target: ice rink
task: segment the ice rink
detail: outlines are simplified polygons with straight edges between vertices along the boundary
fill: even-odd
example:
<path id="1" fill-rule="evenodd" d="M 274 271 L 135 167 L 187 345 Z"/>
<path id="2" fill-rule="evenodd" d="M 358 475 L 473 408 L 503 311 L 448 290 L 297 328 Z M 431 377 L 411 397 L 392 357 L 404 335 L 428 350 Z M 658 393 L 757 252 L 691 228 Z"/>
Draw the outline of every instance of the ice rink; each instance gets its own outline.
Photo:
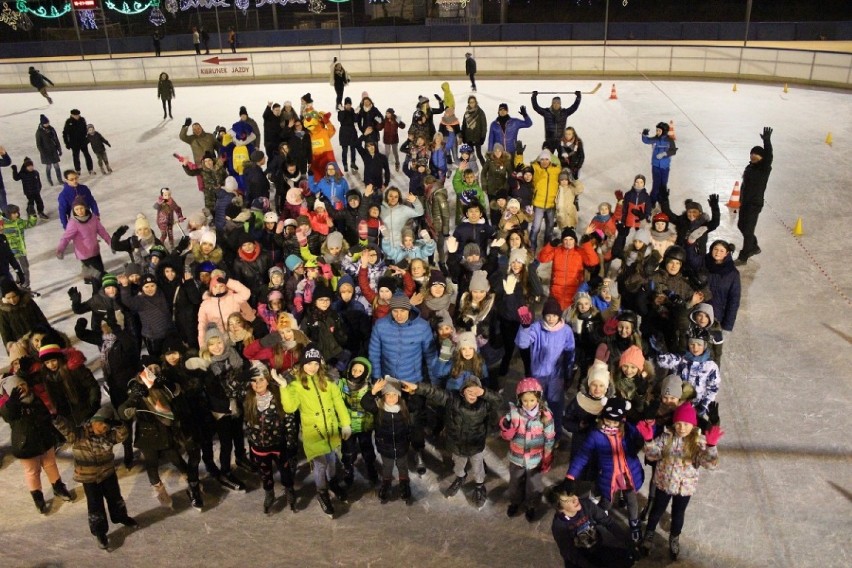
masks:
<path id="1" fill-rule="evenodd" d="M 582 170 L 581 225 L 585 226 L 599 201 L 613 201 L 613 190 L 627 190 L 638 172 L 650 177 L 650 147 L 641 144 L 640 131 L 674 119 L 678 146 L 669 183 L 673 210 L 688 197 L 704 203 L 712 192 L 726 202 L 765 126 L 772 126 L 775 160 L 757 233 L 763 252 L 742 269 L 743 297 L 736 328 L 726 337 L 719 399 L 725 436 L 720 445 L 721 466 L 703 475 L 687 513 L 678 567 L 849 567 L 852 526 L 852 349 L 852 265 L 849 260 L 852 170 L 852 97 L 847 93 L 770 84 L 739 84 L 735 93 L 730 82 L 617 80 L 618 100 L 609 100 L 610 80 L 596 94 L 584 97 L 578 112 L 568 120 L 585 142 L 586 162 Z M 36 513 L 24 484 L 21 465 L 7 454 L 0 469 L 3 506 L 0 515 L 0 563 L 4 566 L 313 566 L 556 567 L 562 564 L 550 534 L 551 511 L 531 525 L 522 518 L 507 519 L 505 443 L 497 439 L 489 444 L 489 504 L 478 512 L 461 493 L 448 500 L 439 492 L 450 480 L 449 458 L 430 446 L 429 473 L 412 481 L 416 502 L 409 508 L 397 500 L 382 506 L 359 474 L 352 499 L 333 522 L 320 512 L 307 466 L 302 464 L 297 485 L 301 510 L 261 514 L 262 492 L 225 494 L 214 480 L 204 479 L 206 508 L 201 514 L 189 508 L 182 478 L 173 470 L 163 477 L 176 502 L 174 512 L 159 508 L 141 467 L 119 471 L 123 495 L 142 529 L 112 528 L 113 552 L 100 552 L 88 531 L 82 487 L 71 481 L 73 466 L 68 450 L 59 455 L 63 478 L 79 491 L 76 503 L 55 503 L 47 518 Z M 70 108 L 75 108 L 109 140 L 112 175 L 81 176 L 99 202 L 102 221 L 110 232 L 145 211 L 153 225 L 157 190 L 168 185 L 186 214 L 201 208 L 202 196 L 171 155 L 191 153 L 177 135 L 186 116 L 208 129 L 235 122 L 242 104 L 259 123 L 267 100 L 294 102 L 310 91 L 319 110 L 333 110 L 334 90 L 326 82 L 177 87 L 173 120 L 162 121 L 155 83 L 144 89 L 53 92 L 51 107 L 35 92 L 2 94 L 0 142 L 19 166 L 26 155 L 38 162 L 34 136 L 43 112 L 60 134 Z M 51 322 L 73 337 L 74 320 L 66 290 L 76 284 L 88 299 L 73 253 L 58 261 L 53 253 L 60 235 L 55 186 L 42 190 L 50 219 L 26 233 L 34 288 L 43 295 L 37 301 Z M 479 81 L 478 101 L 492 121 L 500 102 L 507 102 L 514 117 L 525 103 L 535 124 L 519 136 L 529 147 L 527 159 L 534 159 L 543 138 L 542 121 L 521 91 L 591 91 L 598 79 Z M 441 79 L 370 82 L 355 78 L 345 93 L 356 101 L 367 90 L 381 111 L 391 105 L 408 125 L 418 96 L 440 93 Z M 735 215 L 723 206 L 721 226 L 713 235 L 741 244 Z M 665 517 L 654 554 L 638 566 L 665 566 Z M 20 187 L 6 167 L 3 172 L 10 203 L 26 206 Z M 561 451 L 548 478 L 553 483 L 564 474 L 568 455 Z M 108 268 L 118 269 L 128 258 L 101 247 Z M 450 81 L 460 108 L 468 95 L 466 80 Z M 0 424 L 0 446 L 8 451 L 9 428 Z M 790 235 L 797 217 L 803 218 L 804 237 Z M 84 349 L 92 366 L 99 364 L 97 353 L 87 345 Z M 402 173 L 393 175 L 400 187 L 408 188 Z M 71 168 L 70 152 L 64 153 L 62 167 Z M 520 374 L 517 364 L 509 377 L 513 383 Z M 361 188 L 357 175 L 348 180 Z M 824 142 L 831 131 L 833 146 Z"/>

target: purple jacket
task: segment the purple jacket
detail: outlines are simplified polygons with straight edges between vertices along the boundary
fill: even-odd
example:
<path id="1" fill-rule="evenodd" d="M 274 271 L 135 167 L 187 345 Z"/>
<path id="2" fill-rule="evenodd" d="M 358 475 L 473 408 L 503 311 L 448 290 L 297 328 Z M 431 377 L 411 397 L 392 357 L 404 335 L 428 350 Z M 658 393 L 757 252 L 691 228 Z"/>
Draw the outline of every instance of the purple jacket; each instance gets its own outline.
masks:
<path id="1" fill-rule="evenodd" d="M 110 235 L 101 223 L 98 216 L 93 215 L 85 222 L 80 222 L 73 215 L 69 220 L 64 233 L 60 240 L 56 250 L 57 257 L 63 255 L 65 249 L 69 242 L 73 242 L 76 259 L 83 260 L 100 255 L 99 244 L 97 240 L 98 234 L 106 243 L 110 243 L 111 239 Z"/>

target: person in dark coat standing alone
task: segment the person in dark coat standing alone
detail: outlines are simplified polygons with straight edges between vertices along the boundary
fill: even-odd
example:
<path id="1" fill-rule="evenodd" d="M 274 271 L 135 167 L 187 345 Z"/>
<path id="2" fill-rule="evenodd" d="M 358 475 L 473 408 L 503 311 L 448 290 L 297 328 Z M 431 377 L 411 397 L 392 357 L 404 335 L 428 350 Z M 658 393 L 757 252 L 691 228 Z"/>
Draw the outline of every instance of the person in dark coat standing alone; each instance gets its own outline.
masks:
<path id="1" fill-rule="evenodd" d="M 63 129 L 63 140 L 67 149 L 71 149 L 73 158 L 74 168 L 79 175 L 81 171 L 80 154 L 82 152 L 84 156 L 88 172 L 91 176 L 96 173 L 93 168 L 93 160 L 88 150 L 87 127 L 87 123 L 78 109 L 72 109 Z"/>
<path id="2" fill-rule="evenodd" d="M 40 117 L 40 124 L 35 135 L 36 141 L 36 145 L 40 155 L 40 161 L 45 166 L 45 170 L 48 182 L 52 186 L 54 183 L 51 174 L 51 167 L 55 171 L 57 184 L 62 184 L 62 178 L 61 172 L 59 164 L 62 151 L 62 145 L 60 144 L 56 130 L 51 126 L 48 118 L 43 113 Z"/>
<path id="3" fill-rule="evenodd" d="M 47 91 L 47 84 L 54 86 L 53 82 L 42 74 L 31 65 L 28 70 L 30 83 L 41 95 L 47 99 L 49 104 L 53 102 Z"/>
<path id="4" fill-rule="evenodd" d="M 475 80 L 475 76 L 477 69 L 476 61 L 470 52 L 465 54 L 466 61 L 465 62 L 465 72 L 470 79 L 471 83 L 471 90 L 476 93 L 477 90 Z"/>
<path id="5" fill-rule="evenodd" d="M 168 117 L 172 119 L 172 106 L 171 102 L 173 98 L 176 98 L 174 87 L 167 73 L 164 72 L 160 74 L 158 82 L 157 93 L 158 98 L 161 99 L 163 108 L 163 119 L 166 119 L 168 106 Z"/>
<path id="6" fill-rule="evenodd" d="M 764 195 L 772 167 L 773 157 L 773 148 L 770 140 L 773 131 L 772 127 L 764 127 L 761 137 L 764 143 L 764 147 L 758 146 L 753 147 L 750 152 L 750 161 L 743 173 L 741 188 L 741 206 L 739 214 L 738 227 L 743 236 L 743 245 L 737 260 L 736 265 L 744 265 L 750 257 L 760 254 L 761 250 L 755 235 L 755 231 L 759 216 L 764 204 Z"/>

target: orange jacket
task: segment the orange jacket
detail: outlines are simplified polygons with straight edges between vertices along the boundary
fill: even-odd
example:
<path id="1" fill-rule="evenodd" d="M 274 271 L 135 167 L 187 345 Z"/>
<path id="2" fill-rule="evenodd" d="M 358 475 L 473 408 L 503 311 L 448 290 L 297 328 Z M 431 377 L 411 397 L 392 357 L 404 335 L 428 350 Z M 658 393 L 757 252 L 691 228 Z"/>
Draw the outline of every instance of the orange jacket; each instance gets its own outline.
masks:
<path id="1" fill-rule="evenodd" d="M 577 290 L 584 280 L 584 266 L 594 267 L 599 261 L 592 242 L 590 241 L 568 250 L 563 246 L 555 247 L 548 243 L 540 251 L 538 257 L 539 262 L 553 262 L 550 291 L 550 295 L 557 299 L 562 310 L 567 309 L 572 303 Z"/>

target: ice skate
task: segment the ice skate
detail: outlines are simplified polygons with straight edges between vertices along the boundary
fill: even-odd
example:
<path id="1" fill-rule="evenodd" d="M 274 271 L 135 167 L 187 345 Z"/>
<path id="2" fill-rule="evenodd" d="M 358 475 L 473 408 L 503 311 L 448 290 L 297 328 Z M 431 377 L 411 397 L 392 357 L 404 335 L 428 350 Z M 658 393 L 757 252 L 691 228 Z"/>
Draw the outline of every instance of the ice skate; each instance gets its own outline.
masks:
<path id="1" fill-rule="evenodd" d="M 109 541 L 108 537 L 106 533 L 99 533 L 101 534 L 94 535 L 97 542 L 98 546 L 101 550 L 109 550 Z"/>
<path id="2" fill-rule="evenodd" d="M 378 491 L 378 496 L 382 504 L 386 504 L 390 499 L 391 485 L 392 481 L 387 479 L 382 481 L 381 485 Z"/>
<path id="3" fill-rule="evenodd" d="M 346 488 L 341 485 L 339 479 L 334 479 L 329 482 L 329 488 L 336 498 L 340 501 L 344 503 L 348 502 L 348 497 Z"/>
<path id="4" fill-rule="evenodd" d="M 294 513 L 297 511 L 296 495 L 293 487 L 287 487 L 285 490 L 285 494 L 286 504 L 289 505 L 290 510 Z"/>
<path id="5" fill-rule="evenodd" d="M 446 493 L 446 497 L 451 497 L 456 495 L 459 491 L 465 481 L 466 477 L 457 477 L 450 485 L 447 489 Z"/>
<path id="6" fill-rule="evenodd" d="M 527 508 L 524 514 L 526 520 L 530 523 L 534 522 L 536 518 L 536 508 L 531 506 Z"/>
<path id="7" fill-rule="evenodd" d="M 319 501 L 322 511 L 331 518 L 333 518 L 334 512 L 334 508 L 332 504 L 331 500 L 329 496 L 328 490 L 320 490 L 317 494 L 317 500 Z"/>
<path id="8" fill-rule="evenodd" d="M 128 516 L 123 519 L 116 521 L 126 527 L 134 529 L 139 527 L 139 523 L 133 518 Z"/>
<path id="9" fill-rule="evenodd" d="M 421 476 L 425 474 L 427 470 L 422 455 L 422 451 L 417 451 L 414 458 L 415 464 L 415 469 L 417 473 Z"/>
<path id="10" fill-rule="evenodd" d="M 512 503 L 510 503 L 507 508 L 506 515 L 511 518 L 515 516 L 518 512 L 520 507 L 516 504 Z"/>
<path id="11" fill-rule="evenodd" d="M 673 561 L 677 560 L 680 552 L 679 539 L 679 535 L 675 536 L 670 536 L 669 541 L 669 553 L 670 557 Z"/>
<path id="12" fill-rule="evenodd" d="M 190 482 L 188 487 L 186 491 L 190 499 L 190 503 L 192 508 L 200 511 L 203 509 L 203 500 L 200 489 L 200 485 L 198 481 L 194 482 Z"/>

